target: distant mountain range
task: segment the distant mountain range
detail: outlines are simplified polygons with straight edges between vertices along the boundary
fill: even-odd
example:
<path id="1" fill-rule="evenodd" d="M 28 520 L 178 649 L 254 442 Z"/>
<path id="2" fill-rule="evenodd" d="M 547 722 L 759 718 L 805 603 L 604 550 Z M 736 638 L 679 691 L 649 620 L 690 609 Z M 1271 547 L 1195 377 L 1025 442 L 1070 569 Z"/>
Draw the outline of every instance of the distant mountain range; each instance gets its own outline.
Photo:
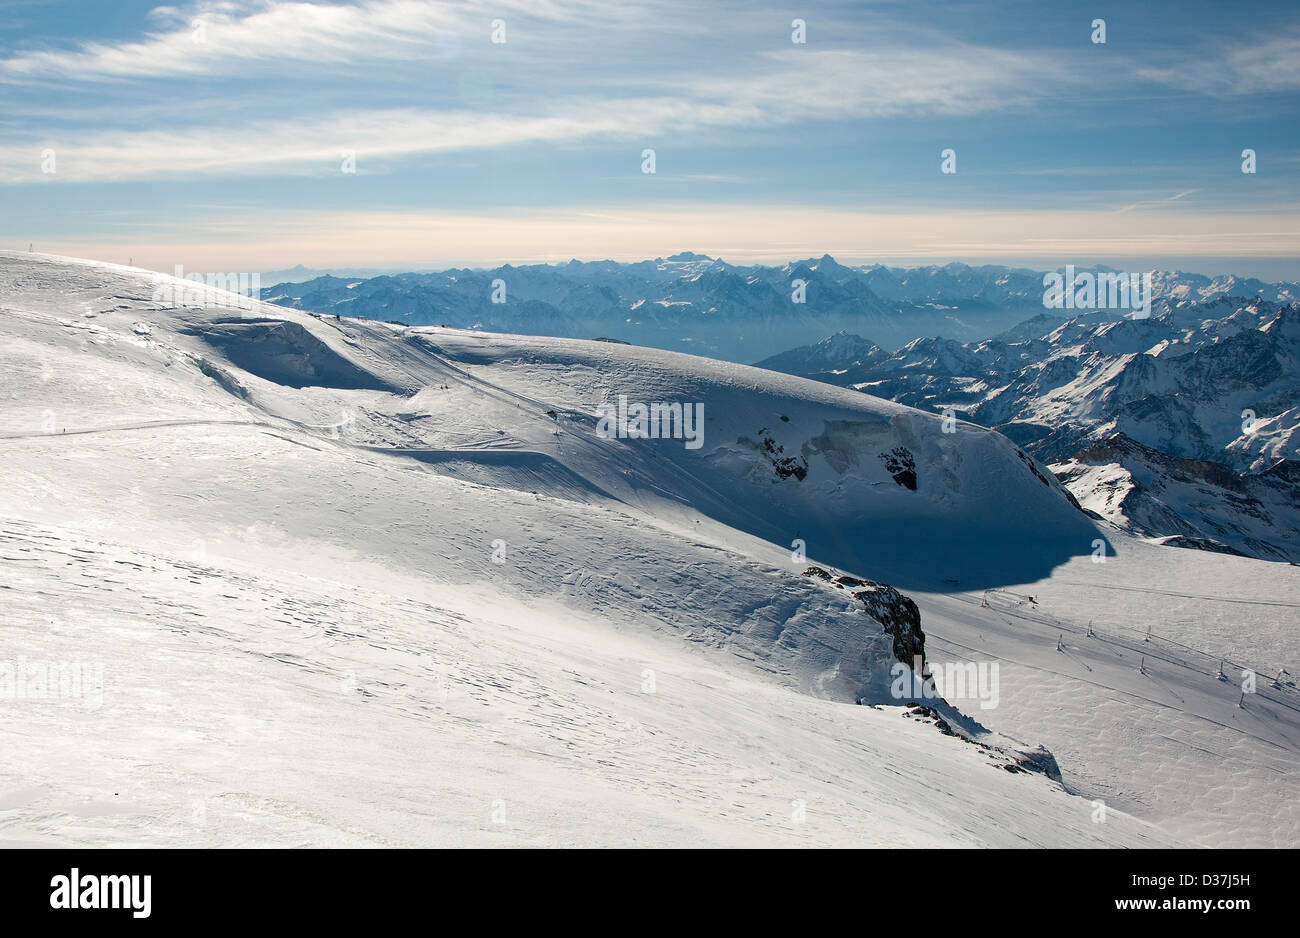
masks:
<path id="1" fill-rule="evenodd" d="M 298 283 L 329 276 L 350 278 L 379 276 L 393 273 L 394 271 L 375 268 L 335 268 L 325 269 L 309 268 L 299 263 L 291 268 L 261 272 L 260 276 L 263 282 L 273 284 Z"/>
<path id="2" fill-rule="evenodd" d="M 488 270 L 451 269 L 435 273 L 408 273 L 373 276 L 313 276 L 305 268 L 286 271 L 285 281 L 264 290 L 263 298 L 285 307 L 414 325 L 442 325 L 530 335 L 611 339 L 742 362 L 766 358 L 816 336 L 846 330 L 895 348 L 919 336 L 943 336 L 961 343 L 983 340 L 1043 311 L 1043 272 L 1002 266 L 971 266 L 958 263 L 910 268 L 842 265 L 829 255 L 778 266 L 740 266 L 686 251 L 670 257 L 633 263 L 571 261 L 560 265 L 503 266 Z M 1212 278 L 1194 274 L 1154 272 L 1153 295 L 1176 301 L 1206 302 L 1225 297 L 1284 303 L 1300 298 L 1300 285 L 1227 276 Z M 1108 268 L 1078 268 L 1094 273 Z"/>
<path id="3" fill-rule="evenodd" d="M 587 262 L 358 277 L 321 276 L 264 290 L 265 300 L 294 309 L 412 325 L 445 325 L 473 330 L 596 339 L 690 352 L 811 378 L 996 428 L 1056 471 L 1085 509 L 1133 533 L 1188 546 L 1300 561 L 1300 463 L 1295 463 L 1300 436 L 1300 285 L 1238 277 L 1151 271 L 1151 316 L 1138 319 L 1127 309 L 1077 310 L 1044 308 L 1044 271 L 955 263 L 911 268 L 842 265 L 829 255 L 779 266 L 740 266 L 688 252 L 639 263 Z M 1077 268 L 1094 276 L 1110 268 Z"/>
<path id="4" fill-rule="evenodd" d="M 1097 311 L 1063 321 L 1042 313 L 991 339 L 965 344 L 946 338 L 917 338 L 891 354 L 860 336 L 844 333 L 764 359 L 759 366 L 835 384 L 998 429 L 1052 468 L 1085 508 L 1131 532 L 1194 547 L 1229 550 L 1267 559 L 1300 561 L 1300 304 L 1257 298 L 1243 300 L 1208 288 L 1170 289 L 1175 279 L 1164 277 L 1165 298 L 1156 301 L 1149 319 L 1120 319 Z"/>

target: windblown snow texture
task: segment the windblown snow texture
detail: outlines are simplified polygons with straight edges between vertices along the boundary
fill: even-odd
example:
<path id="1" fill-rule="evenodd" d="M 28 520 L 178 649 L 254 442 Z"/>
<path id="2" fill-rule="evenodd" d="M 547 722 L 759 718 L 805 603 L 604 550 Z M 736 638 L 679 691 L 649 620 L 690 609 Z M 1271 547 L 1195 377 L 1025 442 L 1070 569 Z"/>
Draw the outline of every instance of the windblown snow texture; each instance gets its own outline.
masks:
<path id="1" fill-rule="evenodd" d="M 549 845 L 1131 846 L 1300 844 L 1295 797 L 1300 704 L 1289 676 L 1268 677 L 1297 659 L 1295 568 L 1220 553 L 1168 550 L 1098 524 L 1031 457 L 1001 434 L 845 389 L 753 368 L 614 343 L 408 327 L 260 305 L 251 310 L 154 308 L 155 277 L 131 268 L 36 255 L 0 254 L 0 446 L 7 484 L 0 492 L 0 613 L 10 682 L 0 723 L 2 839 L 8 845 Z M 616 398 L 704 404 L 704 443 L 599 437 L 597 407 Z M 999 665 L 998 701 L 894 696 L 898 660 L 920 650 L 933 674 L 948 664 Z M 53 669 L 85 678 L 75 695 L 15 680 Z M 1258 691 L 1238 706 L 1241 670 L 1259 672 Z"/>

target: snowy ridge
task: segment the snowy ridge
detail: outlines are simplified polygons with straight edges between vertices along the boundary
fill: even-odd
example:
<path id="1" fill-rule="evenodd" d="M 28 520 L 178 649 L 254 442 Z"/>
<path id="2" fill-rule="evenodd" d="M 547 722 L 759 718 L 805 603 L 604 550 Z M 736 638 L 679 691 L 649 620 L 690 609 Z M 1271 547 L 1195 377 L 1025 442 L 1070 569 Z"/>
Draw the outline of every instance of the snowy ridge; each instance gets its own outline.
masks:
<path id="1" fill-rule="evenodd" d="M 810 366 L 805 348 L 760 363 L 941 413 L 945 410 L 1002 431 L 1062 475 L 1073 494 L 1090 509 L 1140 535 L 1177 538 L 1180 545 L 1218 541 L 1248 555 L 1272 560 L 1300 558 L 1300 450 L 1296 446 L 1300 409 L 1300 305 L 1281 306 L 1258 298 L 1244 301 L 1218 297 L 1208 302 L 1158 302 L 1150 319 L 1114 320 L 1102 311 L 1062 321 L 1040 315 L 996 339 L 963 345 L 949 339 L 916 339 L 893 354 L 864 362 L 854 355 Z M 1194 462 L 1221 465 L 1218 471 L 1193 468 Z"/>
<path id="2" fill-rule="evenodd" d="M 1082 506 L 1133 534 L 1156 538 L 1183 547 L 1230 552 L 1271 560 L 1300 562 L 1300 499 L 1297 494 L 1296 462 L 1281 463 L 1268 472 L 1240 474 L 1220 463 L 1170 457 L 1118 433 L 1079 452 L 1073 459 L 1051 466 L 1054 473 L 1079 499 Z"/>

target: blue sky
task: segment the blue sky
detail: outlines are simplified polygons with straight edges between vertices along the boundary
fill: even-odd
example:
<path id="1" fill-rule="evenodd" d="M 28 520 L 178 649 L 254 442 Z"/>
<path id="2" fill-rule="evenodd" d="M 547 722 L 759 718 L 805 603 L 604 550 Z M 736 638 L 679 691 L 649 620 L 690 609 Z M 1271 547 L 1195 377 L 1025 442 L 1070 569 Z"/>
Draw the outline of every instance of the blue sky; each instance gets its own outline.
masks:
<path id="1" fill-rule="evenodd" d="M 357 0 L 345 4 L 234 0 L 161 6 L 130 1 L 0 0 L 0 245 L 101 258 L 165 270 L 266 270 L 293 265 L 408 268 L 612 257 L 627 261 L 693 249 L 741 263 L 833 254 L 845 262 L 1010 262 L 1042 267 L 1103 262 L 1300 279 L 1300 11 L 1296 3 L 763 3 Z M 944 148 L 956 151 L 956 174 L 939 172 Z M 1242 174 L 1242 149 L 1257 153 L 1257 173 Z M 1106 20 L 1106 44 L 1092 43 L 1094 19 Z M 806 44 L 790 41 L 795 18 L 806 22 Z M 655 149 L 656 173 L 642 173 L 643 149 Z M 493 20 L 505 21 L 505 42 L 492 42 Z M 356 173 L 343 172 L 343 151 L 355 151 Z"/>

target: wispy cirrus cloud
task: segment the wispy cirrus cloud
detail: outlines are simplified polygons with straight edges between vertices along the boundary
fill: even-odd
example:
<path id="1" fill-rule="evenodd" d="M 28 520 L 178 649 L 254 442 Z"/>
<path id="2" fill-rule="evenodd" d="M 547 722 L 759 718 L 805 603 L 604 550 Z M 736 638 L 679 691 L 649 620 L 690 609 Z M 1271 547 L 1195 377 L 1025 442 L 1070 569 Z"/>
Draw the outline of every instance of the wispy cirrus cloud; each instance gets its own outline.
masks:
<path id="1" fill-rule="evenodd" d="M 824 117 L 839 115 L 870 119 L 903 115 L 972 114 L 1032 103 L 1070 80 L 1070 70 L 1055 56 L 952 43 L 917 48 L 884 47 L 864 51 L 841 49 L 813 52 L 793 49 L 760 53 L 762 64 L 750 77 L 704 78 L 698 73 L 675 82 L 680 89 L 703 98 L 742 104 L 768 119 L 794 120 L 808 116 Z"/>
<path id="2" fill-rule="evenodd" d="M 1249 95 L 1267 93 L 1294 92 L 1300 90 L 1300 31 L 1278 36 L 1258 36 L 1246 41 L 1217 43 L 1210 48 L 1185 50 L 1169 63 L 1138 66 L 1134 72 L 1139 77 L 1174 87 L 1216 96 Z"/>
<path id="3" fill-rule="evenodd" d="M 516 0 L 444 0 L 379 0 L 350 4 L 267 1 L 254 3 L 205 2 L 186 9 L 164 7 L 153 11 L 164 26 L 138 40 L 117 43 L 85 42 L 72 49 L 29 50 L 0 61 L 0 81 L 29 82 L 57 79 L 78 81 L 240 75 L 257 66 L 280 70 L 305 64 L 332 67 L 370 62 L 425 60 L 454 53 L 470 35 L 486 39 L 493 19 L 509 17 L 550 23 L 599 22 L 609 20 L 611 7 L 586 0 L 563 3 Z"/>
<path id="4" fill-rule="evenodd" d="M 1180 201 L 1200 191 L 1197 189 L 1188 189 L 1163 198 L 1143 200 L 1125 205 L 1116 211 L 1121 213 L 1134 211 L 1145 206 L 1157 206 L 1168 203 Z"/>
<path id="5" fill-rule="evenodd" d="M 381 161 L 426 154 L 551 142 L 646 140 L 665 134 L 681 135 L 707 129 L 750 127 L 771 128 L 801 121 L 921 114 L 973 113 L 1007 105 L 1009 98 L 1061 77 L 1058 67 L 1050 61 L 970 47 L 958 47 L 915 56 L 896 50 L 883 54 L 839 50 L 763 54 L 764 67 L 751 77 L 720 80 L 681 77 L 652 83 L 657 96 L 599 96 L 589 92 L 560 96 L 542 94 L 515 104 L 515 113 L 458 108 L 366 108 L 306 118 L 276 118 L 230 126 L 197 125 L 144 131 L 70 130 L 0 146 L 0 183 L 40 179 L 40 149 L 49 146 L 59 154 L 59 178 L 80 182 L 190 176 L 336 172 L 342 150 L 356 151 L 358 158 Z"/>
<path id="6" fill-rule="evenodd" d="M 1027 103 L 1069 77 L 1058 58 L 924 36 L 910 47 L 883 33 L 870 48 L 794 45 L 787 30 L 788 13 L 720 6 L 734 30 L 715 28 L 716 43 L 700 39 L 684 0 L 637 5 L 527 0 L 371 0 L 339 4 L 255 0 L 157 8 L 158 30 L 139 40 L 22 52 L 0 60 L 0 85 L 96 83 L 108 78 L 149 92 L 134 96 L 121 119 L 109 108 L 89 115 L 79 94 L 24 105 L 27 118 L 0 142 L 0 184 L 41 180 L 40 150 L 57 150 L 60 181 L 107 182 L 140 179 L 296 174 L 335 172 L 343 149 L 356 151 L 363 173 L 383 172 L 412 157 L 544 143 L 608 145 L 740 128 L 771 129 L 800 122 L 973 114 Z M 266 80 L 280 75 L 293 96 L 268 95 Z M 506 20 L 509 42 L 491 44 L 491 23 Z M 187 109 L 192 94 L 202 94 L 203 109 Z M 823 17 L 816 24 L 833 37 L 833 20 Z M 688 64 L 663 66 L 689 49 Z M 221 80 L 219 94 L 198 82 Z M 694 54 L 701 42 L 712 54 Z"/>
<path id="7" fill-rule="evenodd" d="M 321 263 L 336 239 L 339 264 L 360 245 L 448 259 L 535 257 L 549 245 L 578 256 L 616 247 L 629 258 L 707 245 L 679 233 L 699 229 L 717 254 L 873 253 L 888 256 L 981 256 L 981 242 L 1007 255 L 1121 244 L 1195 254 L 1219 242 L 1269 256 L 1294 248 L 1298 96 L 1274 93 L 1300 86 L 1300 17 L 1278 8 L 1230 19 L 1182 8 L 1130 10 L 1112 20 L 1109 45 L 1093 44 L 1087 27 L 1048 9 L 997 0 L 919 6 L 802 0 L 795 10 L 773 0 L 642 0 L 628 4 L 577 0 L 193 0 L 157 8 L 131 31 L 124 14 L 102 15 L 96 0 L 63 0 L 58 12 L 24 7 L 28 27 L 0 31 L 0 233 L 21 244 L 96 235 L 111 244 L 157 233 L 160 224 L 131 210 L 144 203 L 164 219 L 188 219 L 171 241 L 204 242 L 213 204 L 226 205 L 243 236 L 211 242 L 213 250 L 301 248 L 296 260 Z M 692 198 L 668 216 L 595 220 L 603 206 L 658 207 Z M 658 176 L 642 174 L 641 151 L 658 151 Z M 1258 150 L 1258 173 L 1244 174 L 1237 153 Z M 357 179 L 340 173 L 344 151 L 356 151 Z M 958 173 L 941 173 L 940 153 L 957 151 Z M 807 22 L 806 44 L 791 40 L 795 16 Z M 987 206 L 1023 210 L 1021 215 L 972 215 Z M 492 43 L 492 22 L 505 20 L 508 42 Z M 45 148 L 57 152 L 57 173 L 42 172 Z M 711 202 L 734 203 L 714 223 Z"/>

